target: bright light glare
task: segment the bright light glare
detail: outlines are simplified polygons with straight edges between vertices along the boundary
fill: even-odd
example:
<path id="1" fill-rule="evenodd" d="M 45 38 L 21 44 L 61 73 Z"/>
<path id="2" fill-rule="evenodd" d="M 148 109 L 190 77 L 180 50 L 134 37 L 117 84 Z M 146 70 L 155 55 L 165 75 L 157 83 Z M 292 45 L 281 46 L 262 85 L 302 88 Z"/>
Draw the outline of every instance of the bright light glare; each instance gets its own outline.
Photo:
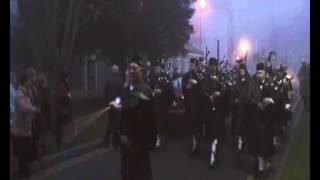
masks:
<path id="1" fill-rule="evenodd" d="M 205 0 L 198 0 L 199 2 L 199 6 L 201 10 L 202 10 L 206 9 L 207 5 L 207 1 Z"/>
<path id="2" fill-rule="evenodd" d="M 120 104 L 121 100 L 118 96 L 115 101 L 117 104 Z"/>
<path id="3" fill-rule="evenodd" d="M 248 40 L 244 39 L 243 38 L 240 42 L 239 46 L 239 50 L 241 54 L 245 55 L 246 52 L 250 50 L 250 42 Z"/>

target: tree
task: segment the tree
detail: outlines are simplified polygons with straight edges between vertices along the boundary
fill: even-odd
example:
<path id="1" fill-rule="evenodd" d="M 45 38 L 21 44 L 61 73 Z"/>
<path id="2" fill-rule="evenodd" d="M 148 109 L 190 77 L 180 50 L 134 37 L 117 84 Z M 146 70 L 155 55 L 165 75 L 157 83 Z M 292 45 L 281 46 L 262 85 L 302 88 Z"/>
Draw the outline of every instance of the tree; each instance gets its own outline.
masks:
<path id="1" fill-rule="evenodd" d="M 193 27 L 189 23 L 189 19 L 193 16 L 194 10 L 190 8 L 191 1 L 187 0 L 120 0 L 111 0 L 107 1 L 99 0 L 92 0 L 91 2 L 97 15 L 95 21 L 93 21 L 86 27 L 82 29 L 80 33 L 82 38 L 79 38 L 77 42 L 77 52 L 86 54 L 92 52 L 96 49 L 101 49 L 103 53 L 114 63 L 118 63 L 123 69 L 127 58 L 133 55 L 142 53 L 146 53 L 151 61 L 156 59 L 174 56 L 180 53 L 185 53 L 184 46 L 190 39 L 190 35 L 193 31 Z"/>
<path id="2" fill-rule="evenodd" d="M 19 19 L 18 19 L 19 29 L 14 33 L 13 46 L 17 46 L 14 51 L 19 52 L 20 54 L 13 52 L 16 56 L 21 55 L 21 59 L 27 57 L 25 60 L 38 69 L 48 72 L 51 76 L 56 77 L 56 73 L 63 68 L 68 69 L 72 65 L 75 54 L 83 57 L 92 53 L 100 48 L 102 54 L 114 62 L 118 63 L 123 69 L 125 67 L 127 58 L 140 53 L 144 53 L 148 54 L 150 60 L 174 56 L 180 53 L 184 53 L 184 44 L 188 42 L 193 31 L 193 27 L 189 24 L 189 20 L 193 14 L 194 10 L 190 8 L 191 0 L 79 0 L 18 0 Z"/>
<path id="3" fill-rule="evenodd" d="M 27 61 L 31 66 L 34 66 L 38 69 L 47 72 L 49 76 L 55 77 L 62 68 L 68 68 L 72 62 L 72 58 L 74 47 L 74 43 L 79 29 L 87 23 L 93 18 L 91 9 L 89 8 L 88 1 L 84 0 L 72 0 L 68 1 L 60 0 L 18 0 L 17 2 L 19 15 L 18 22 L 19 27 L 16 33 L 13 34 L 15 37 L 13 41 L 13 46 L 17 49 L 27 49 L 21 55 L 19 51 L 13 54 L 29 57 L 28 59 L 23 59 L 23 61 Z"/>

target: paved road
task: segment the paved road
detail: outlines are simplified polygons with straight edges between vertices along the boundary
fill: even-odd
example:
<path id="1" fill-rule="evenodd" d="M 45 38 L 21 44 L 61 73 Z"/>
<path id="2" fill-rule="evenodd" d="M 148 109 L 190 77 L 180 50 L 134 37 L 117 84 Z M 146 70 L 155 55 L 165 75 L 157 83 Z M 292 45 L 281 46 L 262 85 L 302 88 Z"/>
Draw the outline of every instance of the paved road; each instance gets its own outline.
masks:
<path id="1" fill-rule="evenodd" d="M 213 170 L 209 170 L 208 166 L 209 154 L 209 145 L 204 142 L 201 145 L 199 154 L 196 156 L 190 156 L 189 151 L 191 147 L 191 137 L 189 136 L 177 138 L 171 138 L 168 144 L 168 148 L 159 152 L 152 152 L 151 157 L 154 180 L 207 180 L 211 179 L 224 180 L 244 180 L 252 173 L 253 159 L 247 154 L 236 154 L 235 149 L 234 142 L 229 134 L 226 140 L 221 147 L 221 159 L 217 167 Z M 35 175 L 36 179 L 55 180 L 73 179 L 82 180 L 116 180 L 120 179 L 120 157 L 118 152 L 111 148 L 107 149 L 102 148 L 60 165 Z M 283 156 L 284 149 L 276 156 L 278 156 L 277 160 L 281 159 L 280 156 Z"/>
<path id="2" fill-rule="evenodd" d="M 244 154 L 240 156 L 233 152 L 232 151 L 229 143 L 225 143 L 222 148 L 222 158 L 219 165 L 213 171 L 208 169 L 209 146 L 204 143 L 202 144 L 200 152 L 198 156 L 192 157 L 188 154 L 191 144 L 190 137 L 180 139 L 171 139 L 171 140 L 167 149 L 160 152 L 153 152 L 151 156 L 152 165 L 154 177 L 155 180 L 175 180 L 180 179 L 189 180 L 200 179 L 198 180 L 217 179 L 226 179 L 230 180 L 235 179 L 240 180 L 246 178 L 251 169 L 252 163 L 249 156 Z M 73 161 L 67 165 L 62 165 L 56 169 L 52 169 L 46 172 L 44 177 L 38 179 L 55 180 L 69 179 L 86 180 L 99 180 L 108 179 L 115 180 L 120 179 L 120 170 L 119 155 L 114 149 L 100 149 L 85 157 L 83 157 Z M 53 172 L 62 168 L 64 168 L 57 172 Z"/>

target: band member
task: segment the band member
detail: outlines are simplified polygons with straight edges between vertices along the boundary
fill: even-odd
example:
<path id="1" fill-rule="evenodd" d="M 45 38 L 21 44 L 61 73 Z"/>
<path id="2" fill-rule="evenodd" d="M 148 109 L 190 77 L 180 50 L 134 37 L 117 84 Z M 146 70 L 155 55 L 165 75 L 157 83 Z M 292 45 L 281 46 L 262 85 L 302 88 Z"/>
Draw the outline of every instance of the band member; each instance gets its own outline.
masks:
<path id="1" fill-rule="evenodd" d="M 150 85 L 151 81 L 151 62 L 149 61 L 147 61 L 143 70 L 143 78 L 145 82 L 149 85 Z"/>
<path id="2" fill-rule="evenodd" d="M 214 167 L 216 164 L 218 142 L 219 144 L 221 140 L 223 135 L 224 124 L 225 125 L 222 112 L 223 95 L 224 91 L 221 74 L 218 70 L 218 60 L 214 58 L 209 58 L 208 71 L 205 77 L 202 88 L 203 94 L 205 95 L 206 99 L 205 103 L 206 107 L 206 134 L 206 138 L 210 144 L 210 154 L 209 167 Z"/>
<path id="3" fill-rule="evenodd" d="M 198 119 L 202 122 L 202 128 L 200 134 L 201 132 L 201 137 L 204 137 L 206 132 L 206 128 L 205 123 L 206 117 L 206 98 L 202 92 L 201 95 L 198 97 L 199 103 Z M 206 70 L 206 65 L 204 63 L 204 59 L 205 58 L 201 57 L 199 58 L 199 62 L 197 66 L 197 72 L 196 72 L 199 78 L 200 82 L 202 85 L 205 78 Z"/>
<path id="4" fill-rule="evenodd" d="M 155 111 L 156 115 L 157 131 L 158 131 L 156 145 L 155 149 L 159 149 L 162 144 L 163 143 L 161 142 L 166 143 L 167 138 L 168 122 L 168 112 L 171 105 L 174 99 L 174 93 L 173 86 L 169 77 L 162 69 L 160 62 L 156 62 L 154 65 L 154 69 L 153 73 L 151 77 L 151 88 L 155 97 Z"/>
<path id="5" fill-rule="evenodd" d="M 270 157 L 274 154 L 273 137 L 274 133 L 273 132 L 274 119 L 273 114 L 275 101 L 273 91 L 272 81 L 266 77 L 266 69 L 264 63 L 259 63 L 256 67 L 257 71 L 252 80 L 250 91 L 250 97 L 249 101 L 250 105 L 250 120 L 248 124 L 248 152 L 253 155 L 256 161 L 255 166 L 255 177 L 263 177 L 265 172 L 265 159 Z"/>
<path id="6" fill-rule="evenodd" d="M 184 75 L 182 79 L 182 87 L 185 105 L 186 111 L 186 116 L 191 123 L 192 125 L 192 148 L 191 152 L 192 154 L 196 152 L 198 148 L 199 143 L 201 136 L 202 129 L 202 125 L 203 123 L 201 117 L 200 119 L 198 118 L 200 106 L 200 102 L 199 98 L 201 95 L 201 88 L 200 79 L 197 73 L 198 60 L 194 58 L 191 58 L 190 63 L 190 70 L 185 74 Z"/>
<path id="7" fill-rule="evenodd" d="M 136 57 L 130 64 L 130 81 L 128 85 L 124 87 L 123 95 L 121 97 L 121 101 L 114 101 L 110 103 L 114 108 L 121 109 L 121 116 L 118 134 L 118 139 L 120 147 L 121 161 L 121 168 L 122 180 L 152 180 L 152 175 L 149 151 L 154 149 L 156 140 L 156 131 L 154 107 L 154 99 L 151 88 L 143 80 L 142 65 Z"/>
<path id="8" fill-rule="evenodd" d="M 274 90 L 277 97 L 278 98 L 277 103 L 275 106 L 275 115 L 277 119 L 278 119 L 276 124 L 275 125 L 275 131 L 274 144 L 277 148 L 280 144 L 280 140 L 284 140 L 286 131 L 287 129 L 288 122 L 291 120 L 292 116 L 292 109 L 291 105 L 293 89 L 291 84 L 292 76 L 286 72 L 287 70 L 287 65 L 283 65 L 280 69 L 278 73 L 278 77 L 276 81 L 274 83 L 275 85 Z"/>
<path id="9" fill-rule="evenodd" d="M 250 84 L 251 78 L 245 64 L 241 64 L 239 66 L 239 70 L 237 78 L 236 76 L 236 81 L 235 90 L 236 98 L 235 103 L 236 107 L 234 121 L 235 119 L 235 131 L 237 138 L 237 150 L 240 151 L 242 150 L 246 135 L 246 129 L 248 122 L 247 123 L 249 111 L 248 104 L 249 100 Z"/>

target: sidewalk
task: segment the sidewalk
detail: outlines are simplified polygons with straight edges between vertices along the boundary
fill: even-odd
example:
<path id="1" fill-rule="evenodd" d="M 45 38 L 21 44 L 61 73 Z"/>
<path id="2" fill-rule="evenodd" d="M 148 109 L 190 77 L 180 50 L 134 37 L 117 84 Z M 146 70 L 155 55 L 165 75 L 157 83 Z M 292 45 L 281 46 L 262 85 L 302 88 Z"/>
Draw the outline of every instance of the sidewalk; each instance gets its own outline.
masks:
<path id="1" fill-rule="evenodd" d="M 54 165 L 81 155 L 82 154 L 93 150 L 103 145 L 102 139 L 98 138 L 98 140 L 85 144 L 80 144 L 80 142 L 74 142 L 88 127 L 108 111 L 109 107 L 105 107 L 107 108 L 100 109 L 87 115 L 80 117 L 75 120 L 73 125 L 75 130 L 75 134 L 65 134 L 65 136 L 73 136 L 70 143 L 64 145 L 62 151 L 58 150 L 55 138 L 52 132 L 48 132 L 43 135 L 39 142 L 45 143 L 48 150 L 47 154 L 39 160 L 41 161 L 36 161 L 31 164 L 31 174 L 45 169 L 50 167 Z M 12 175 L 16 172 L 17 168 L 17 163 L 13 156 L 11 152 L 12 148 L 10 143 L 10 174 Z M 70 138 L 68 137 L 62 137 L 65 138 Z"/>

